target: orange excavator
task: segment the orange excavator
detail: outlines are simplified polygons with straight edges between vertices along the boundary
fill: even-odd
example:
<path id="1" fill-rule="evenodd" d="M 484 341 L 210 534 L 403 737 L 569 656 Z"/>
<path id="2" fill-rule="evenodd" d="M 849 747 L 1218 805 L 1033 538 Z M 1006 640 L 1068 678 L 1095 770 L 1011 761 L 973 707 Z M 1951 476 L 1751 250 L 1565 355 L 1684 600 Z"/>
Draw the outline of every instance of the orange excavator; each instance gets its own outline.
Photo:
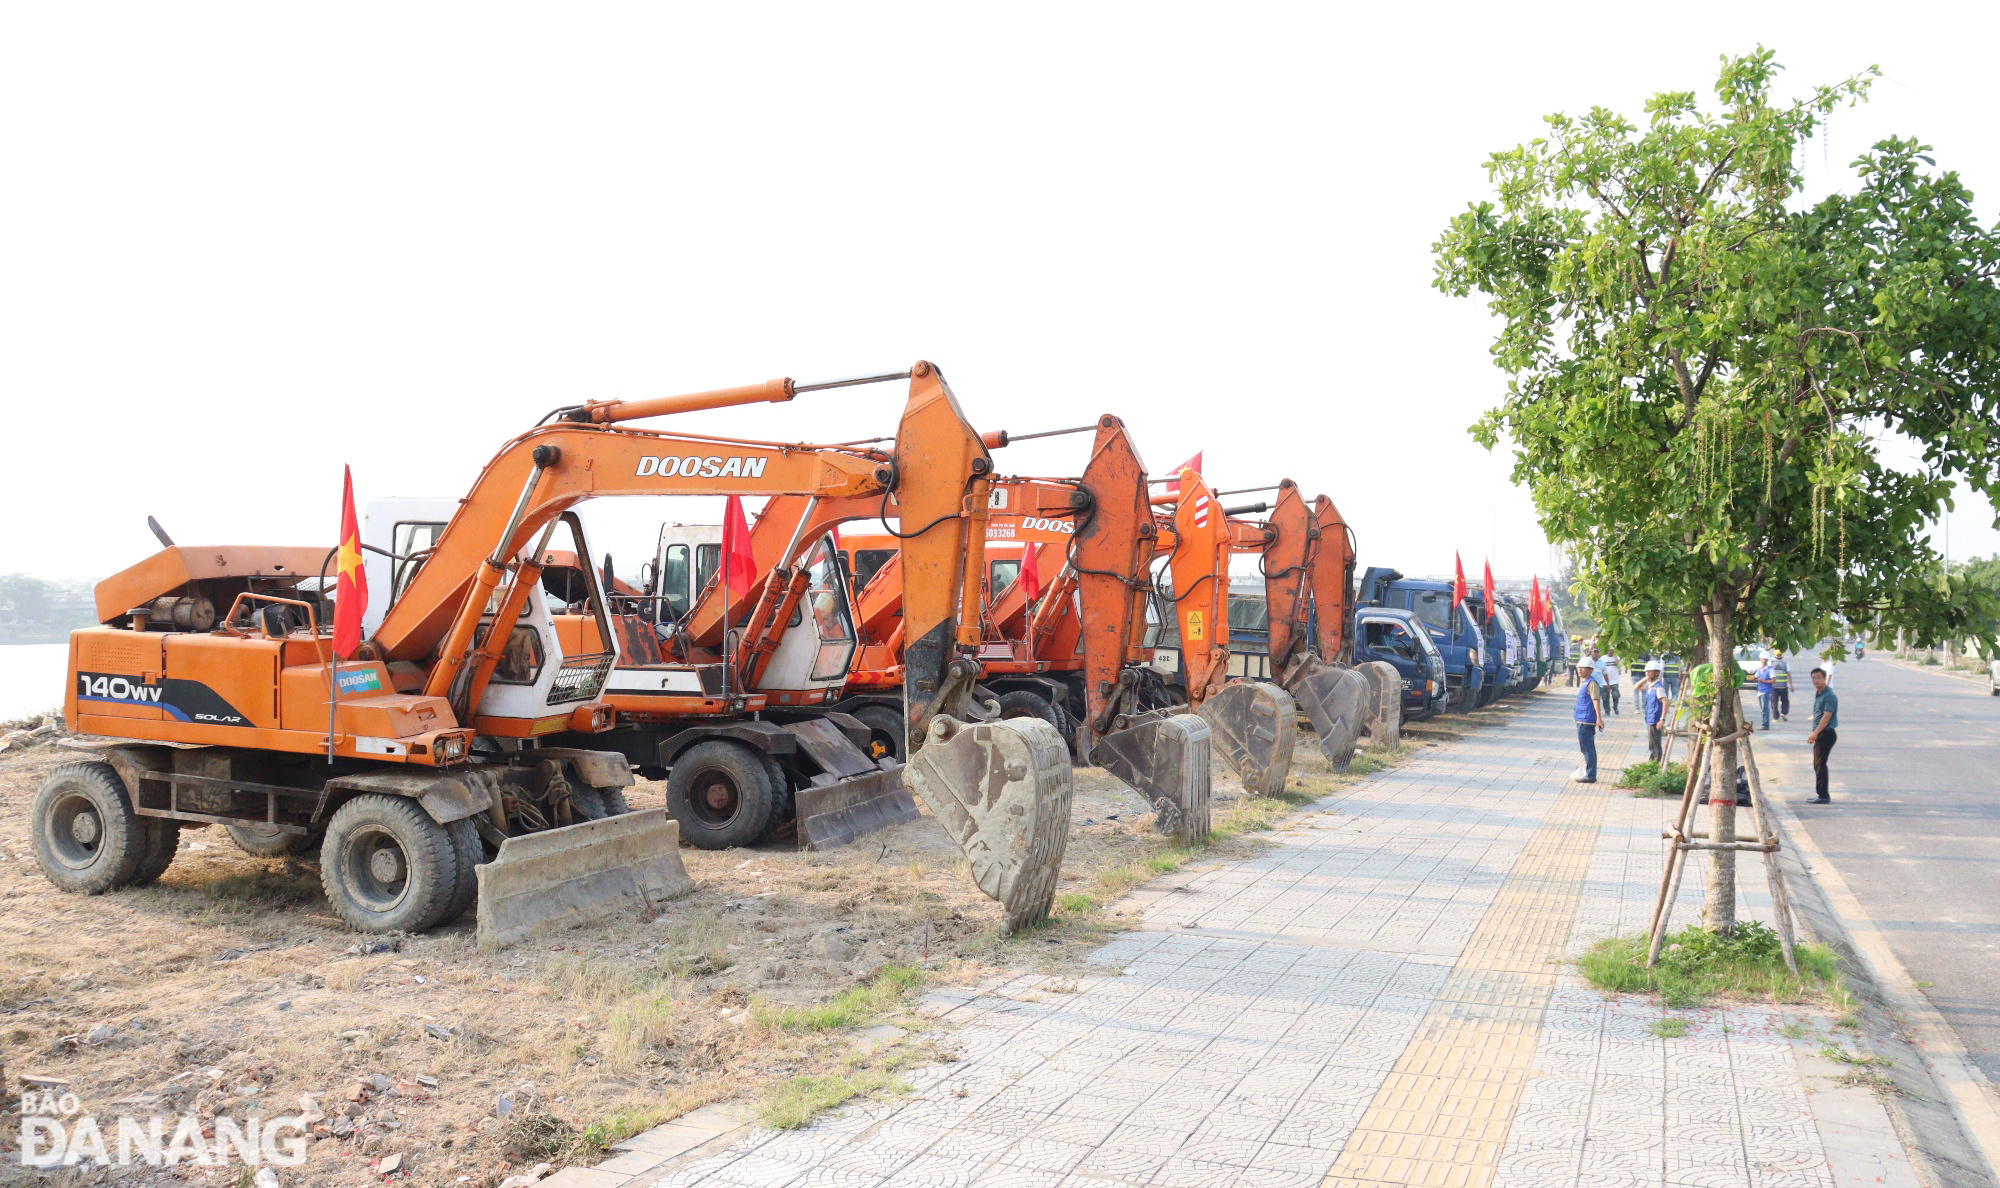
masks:
<path id="1" fill-rule="evenodd" d="M 1083 430 L 1096 434 L 1091 459 L 1080 478 L 993 477 L 987 489 L 983 527 L 988 544 L 981 567 L 1018 565 L 1018 547 L 1009 543 L 1016 523 L 1062 527 L 1060 539 L 1079 561 L 1061 579 L 1061 604 L 1076 609 L 1066 640 L 1077 693 L 1071 704 L 1080 716 L 1091 699 L 1083 692 L 1086 681 L 1104 686 L 1093 722 L 1070 737 L 1087 754 L 1097 749 L 1106 765 L 1162 810 L 1162 819 L 1206 832 L 1208 792 L 1208 731 L 1203 723 L 1129 724 L 1104 712 L 1146 656 L 1136 642 L 1143 630 L 1152 527 L 1145 499 L 1145 473 L 1121 420 L 1108 415 Z M 842 543 L 857 591 L 853 619 L 860 644 L 843 683 L 833 679 L 812 693 L 820 708 L 789 707 L 778 714 L 861 724 L 869 759 L 890 766 L 920 739 L 902 711 L 911 683 L 910 610 L 911 538 L 900 527 L 885 534 L 848 534 Z M 1047 664 L 1021 664 L 991 640 L 991 610 L 968 605 L 961 626 L 969 656 L 978 661 L 977 688 L 968 687 L 973 717 L 996 721 L 1035 718 L 1066 733 L 1070 717 L 1062 710 L 1065 682 L 1031 675 Z M 774 500 L 762 511 L 752 536 L 790 540 L 814 532 L 801 505 Z M 905 527 L 924 523 L 899 505 L 867 508 L 870 517 L 893 519 Z M 903 776 L 920 781 L 926 763 L 920 754 Z M 612 681 L 630 669 L 622 656 Z M 800 808 L 801 833 L 807 832 L 807 813 Z M 967 593 L 978 594 L 974 578 L 968 576 Z"/>
<path id="2" fill-rule="evenodd" d="M 352 661 L 332 657 L 322 549 L 172 546 L 98 585 L 99 626 L 72 633 L 66 715 L 74 730 L 98 737 L 45 779 L 32 806 L 32 845 L 48 878 L 65 890 L 92 894 L 155 880 L 170 864 L 183 823 L 238 825 L 319 844 L 323 886 L 336 913 L 360 931 L 425 931 L 477 905 L 479 942 L 489 947 L 596 918 L 635 901 L 649 913 L 691 886 L 678 855 L 679 827 L 664 811 L 627 811 L 630 764 L 622 752 L 545 744 L 552 735 L 588 739 L 613 727 L 616 711 L 601 696 L 613 653 L 568 651 L 543 598 L 542 562 L 559 527 L 578 557 L 591 556 L 575 505 L 601 495 L 733 493 L 896 504 L 917 530 L 906 539 L 907 613 L 928 645 L 907 654 L 912 743 L 934 750 L 919 793 L 949 803 L 952 834 L 966 848 L 981 887 L 1002 900 L 1011 928 L 1046 914 L 1067 833 L 1070 780 L 1062 739 L 1042 722 L 963 723 L 977 669 L 977 582 L 992 461 L 935 368 L 921 362 L 903 374 L 807 386 L 786 380 L 698 394 L 564 407 L 503 447 L 423 555 L 398 558 L 411 568 L 379 626 Z M 801 392 L 907 376 L 911 387 L 893 450 L 739 441 L 634 428 L 632 420 L 793 397 Z M 612 638 L 605 593 L 584 567 L 597 639 Z M 692 643 L 683 664 L 705 693 L 710 670 L 724 661 Z M 762 592 L 799 589 L 796 572 Z"/>

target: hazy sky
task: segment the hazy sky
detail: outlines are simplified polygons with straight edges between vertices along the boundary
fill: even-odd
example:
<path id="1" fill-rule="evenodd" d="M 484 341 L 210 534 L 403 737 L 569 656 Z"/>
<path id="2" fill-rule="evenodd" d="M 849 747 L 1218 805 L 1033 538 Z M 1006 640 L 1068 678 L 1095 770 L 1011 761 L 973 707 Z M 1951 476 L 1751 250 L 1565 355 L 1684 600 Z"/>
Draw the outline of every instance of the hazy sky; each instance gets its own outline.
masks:
<path id="1" fill-rule="evenodd" d="M 1502 577 L 1549 571 L 1551 559 L 1527 498 L 1464 430 L 1503 391 L 1483 307 L 1434 292 L 1429 247 L 1450 216 L 1487 192 L 1484 156 L 1538 134 L 1541 114 L 1602 104 L 1634 113 L 1654 90 L 1709 88 L 1720 53 L 1776 46 L 1788 92 L 1881 64 L 1873 103 L 1838 115 L 1806 164 L 1819 193 L 1868 142 L 1890 133 L 1922 135 L 2000 216 L 2000 139 L 1991 130 L 1990 61 L 2000 17 L 1983 5 L 1209 5 L 217 5 L 11 4 L 0 23 L 0 388 L 8 422 L 6 570 L 99 577 L 150 553 L 149 512 L 187 543 L 333 541 L 342 462 L 353 465 L 358 495 L 459 494 L 498 444 L 559 403 L 688 391 L 788 375 L 807 381 L 937 361 L 977 425 L 1029 433 L 1121 413 L 1155 470 L 1202 449 L 1219 488 L 1293 479 L 1332 496 L 1357 528 L 1362 562 L 1434 573 L 1490 555 Z M 892 431 L 901 391 L 869 387 L 681 420 L 691 431 L 837 441 Z M 1006 471 L 1074 474 L 1087 439 L 1059 438 L 1003 452 Z M 1951 524 L 1951 554 L 2000 551 L 1989 508 L 1962 503 Z M 595 521 L 600 544 L 637 557 L 658 507 Z"/>

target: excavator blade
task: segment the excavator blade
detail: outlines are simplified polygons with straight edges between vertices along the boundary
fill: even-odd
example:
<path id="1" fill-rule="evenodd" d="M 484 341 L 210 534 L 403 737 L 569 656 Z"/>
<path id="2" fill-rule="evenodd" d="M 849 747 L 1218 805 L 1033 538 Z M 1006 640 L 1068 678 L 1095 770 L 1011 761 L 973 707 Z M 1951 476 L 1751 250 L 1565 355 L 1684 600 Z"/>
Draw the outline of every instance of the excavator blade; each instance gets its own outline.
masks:
<path id="1" fill-rule="evenodd" d="M 1352 758 L 1361 732 L 1368 693 L 1367 682 L 1351 669 L 1329 666 L 1315 657 L 1307 657 L 1291 673 L 1287 685 L 1316 730 L 1320 752 L 1339 771 L 1346 771 Z"/>
<path id="2" fill-rule="evenodd" d="M 865 754 L 842 727 L 851 726 L 858 734 L 865 729 L 861 723 L 844 715 L 834 714 L 781 725 L 796 738 L 799 748 L 822 769 L 812 786 L 798 789 L 794 799 L 797 841 L 801 848 L 817 850 L 848 844 L 867 833 L 921 817 L 909 793 L 904 789 L 900 766 L 889 760 L 887 768 Z"/>
<path id="3" fill-rule="evenodd" d="M 902 780 L 903 767 L 894 766 L 842 777 L 825 784 L 798 790 L 795 794 L 797 833 L 800 848 L 818 850 L 851 844 L 856 838 L 902 822 L 921 818 Z"/>
<path id="4" fill-rule="evenodd" d="M 679 857 L 679 826 L 662 809 L 646 809 L 505 839 L 493 860 L 476 867 L 478 886 L 476 940 L 482 951 L 502 948 L 538 934 L 572 928 L 627 910 L 640 910 L 650 918 L 666 902 L 691 892 L 694 886 Z"/>
<path id="5" fill-rule="evenodd" d="M 1267 797 L 1283 789 L 1288 776 L 1297 732 L 1298 704 L 1282 687 L 1263 681 L 1237 680 L 1229 682 L 1204 702 L 1197 714 L 1210 726 L 1213 747 L 1218 748 L 1242 781 L 1246 792 Z"/>
<path id="6" fill-rule="evenodd" d="M 1051 907 L 1069 832 L 1073 784 L 1068 749 L 1059 731 L 1038 718 L 1003 719 L 973 724 L 940 715 L 932 720 L 928 738 L 902 770 L 904 782 L 929 809 L 970 860 L 974 882 L 1005 909 L 1004 935 L 1045 919 Z"/>
<path id="7" fill-rule="evenodd" d="M 1210 768 L 1212 734 L 1208 721 L 1181 708 L 1181 712 L 1158 710 L 1134 718 L 1129 725 L 1105 734 L 1096 744 L 1092 757 L 1109 773 L 1133 787 L 1154 809 L 1158 831 L 1173 837 L 1184 846 L 1191 846 L 1206 838 L 1209 832 L 1211 791 Z"/>

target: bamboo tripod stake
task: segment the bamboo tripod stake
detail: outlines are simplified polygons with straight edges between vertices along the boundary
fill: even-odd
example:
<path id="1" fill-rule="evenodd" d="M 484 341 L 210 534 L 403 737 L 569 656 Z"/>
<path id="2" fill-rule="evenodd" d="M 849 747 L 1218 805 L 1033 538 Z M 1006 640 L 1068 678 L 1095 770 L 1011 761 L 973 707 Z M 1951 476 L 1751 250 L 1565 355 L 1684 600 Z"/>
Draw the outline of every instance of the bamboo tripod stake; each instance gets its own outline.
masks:
<path id="1" fill-rule="evenodd" d="M 1673 843 L 1662 878 L 1649 935 L 1648 968 L 1657 963 L 1689 852 L 1699 850 L 1730 850 L 1762 853 L 1764 857 L 1774 914 L 1787 968 L 1796 977 L 1797 970 L 1792 912 L 1778 859 L 1779 843 L 1771 826 L 1750 739 L 1752 731 L 1746 727 L 1720 739 L 1707 739 L 1699 746 L 1690 738 L 1691 761 L 1681 803 L 1673 827 L 1661 835 Z M 1704 773 L 1714 767 L 1713 757 L 1719 744 L 1739 740 L 1750 789 L 1757 840 L 1705 841 L 1688 835 L 1688 829 Z M 1707 723 L 1690 722 L 1691 730 L 1705 737 L 1709 730 Z M 1721 781 L 1710 778 L 1711 800 L 1722 786 Z M 1734 797 L 1733 779 L 1725 794 Z"/>

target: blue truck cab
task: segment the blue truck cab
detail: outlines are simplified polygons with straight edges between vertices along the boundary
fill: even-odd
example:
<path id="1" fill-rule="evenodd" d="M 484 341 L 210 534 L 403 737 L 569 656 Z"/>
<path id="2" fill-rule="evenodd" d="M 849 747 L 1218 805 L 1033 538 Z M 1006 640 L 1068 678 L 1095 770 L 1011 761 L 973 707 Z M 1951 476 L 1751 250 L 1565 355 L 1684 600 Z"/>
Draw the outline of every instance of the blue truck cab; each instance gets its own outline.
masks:
<path id="1" fill-rule="evenodd" d="M 1484 633 L 1462 603 L 1453 613 L 1451 582 L 1437 580 L 1407 579 L 1394 569 L 1372 566 L 1364 571 L 1358 600 L 1361 605 L 1409 611 L 1420 621 L 1444 662 L 1447 691 L 1446 712 L 1465 712 L 1490 700 L 1484 658 L 1487 648 Z"/>
<path id="2" fill-rule="evenodd" d="M 1364 606 L 1356 609 L 1353 627 L 1353 657 L 1356 664 L 1381 661 L 1395 667 L 1402 681 L 1402 709 L 1404 721 L 1423 721 L 1445 710 L 1449 689 L 1445 659 L 1426 627 L 1414 612 L 1397 608 Z"/>

